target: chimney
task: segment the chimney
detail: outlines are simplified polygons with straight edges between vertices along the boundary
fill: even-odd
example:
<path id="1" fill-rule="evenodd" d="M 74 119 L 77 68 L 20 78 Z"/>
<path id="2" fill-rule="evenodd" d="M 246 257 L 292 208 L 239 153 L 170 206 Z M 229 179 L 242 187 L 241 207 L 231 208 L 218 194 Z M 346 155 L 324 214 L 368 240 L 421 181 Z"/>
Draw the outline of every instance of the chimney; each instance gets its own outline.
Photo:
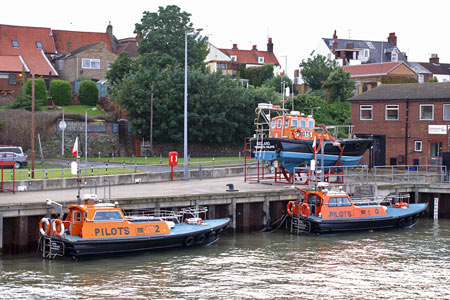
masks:
<path id="1" fill-rule="evenodd" d="M 406 52 L 402 52 L 402 54 L 405 58 L 407 62 L 408 57 Z"/>
<path id="2" fill-rule="evenodd" d="M 273 47 L 272 38 L 268 38 L 267 48 L 267 52 L 272 53 L 273 53 Z"/>
<path id="3" fill-rule="evenodd" d="M 335 50 L 336 48 L 337 50 L 338 46 L 337 37 L 336 30 L 335 29 L 333 36 L 333 40 L 332 51 L 334 54 Z"/>
<path id="4" fill-rule="evenodd" d="M 111 21 L 109 21 L 109 24 L 106 29 L 106 32 L 109 38 L 112 48 L 113 53 L 116 53 L 117 46 L 116 41 L 113 35 L 113 28 L 111 24 Z"/>
<path id="5" fill-rule="evenodd" d="M 238 49 L 237 44 L 233 44 L 233 48 L 231 49 L 236 50 Z"/>
<path id="6" fill-rule="evenodd" d="M 439 64 L 439 59 L 438 54 L 431 54 L 431 56 L 429 60 L 429 62 L 435 64 Z"/>
<path id="7" fill-rule="evenodd" d="M 396 37 L 395 32 L 391 32 L 393 33 L 389 33 L 388 42 L 392 43 L 395 46 L 397 46 L 397 35 Z"/>
<path id="8" fill-rule="evenodd" d="M 257 47 L 258 46 L 254 45 L 252 46 L 252 50 L 257 51 Z"/>

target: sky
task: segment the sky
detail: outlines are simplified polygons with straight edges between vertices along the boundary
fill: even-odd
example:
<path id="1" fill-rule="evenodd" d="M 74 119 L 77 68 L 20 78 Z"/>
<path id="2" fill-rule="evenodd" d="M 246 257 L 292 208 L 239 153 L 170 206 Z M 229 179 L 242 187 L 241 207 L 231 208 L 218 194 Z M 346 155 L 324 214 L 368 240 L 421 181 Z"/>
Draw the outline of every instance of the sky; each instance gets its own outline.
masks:
<path id="1" fill-rule="evenodd" d="M 209 0 L 162 1 L 154 0 L 130 0 L 122 1 L 106 0 L 49 1 L 23 0 L 19 1 L 2 1 L 0 8 L 0 24 L 28 26 L 78 31 L 104 32 L 109 22 L 113 25 L 113 33 L 118 39 L 134 36 L 134 25 L 140 22 L 144 11 L 156 12 L 159 6 L 176 5 L 190 14 L 195 28 L 203 28 L 202 35 L 207 35 L 212 44 L 220 48 L 231 48 L 233 44 L 237 44 L 239 49 L 251 49 L 254 44 L 260 50 L 266 50 L 268 37 L 273 37 L 274 51 L 283 69 L 287 68 L 287 74 L 292 78 L 294 70 L 317 46 L 322 38 L 332 38 L 335 29 L 339 38 L 348 38 L 360 40 L 386 41 L 390 32 L 395 32 L 397 36 L 397 45 L 401 51 L 407 53 L 409 61 L 427 62 L 432 53 L 437 53 L 442 63 L 450 63 L 450 41 L 448 37 L 450 0 L 412 1 L 337 1 L 321 0 L 317 1 L 287 0 L 274 1 L 260 0 L 229 0 L 225 1 Z"/>

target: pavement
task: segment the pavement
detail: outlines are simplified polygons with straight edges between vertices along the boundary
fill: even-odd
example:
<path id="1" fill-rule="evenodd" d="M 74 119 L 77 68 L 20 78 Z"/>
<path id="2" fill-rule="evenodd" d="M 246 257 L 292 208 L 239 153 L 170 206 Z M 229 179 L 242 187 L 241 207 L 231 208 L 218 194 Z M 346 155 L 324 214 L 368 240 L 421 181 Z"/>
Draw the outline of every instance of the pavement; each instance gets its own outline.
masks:
<path id="1" fill-rule="evenodd" d="M 201 180 L 197 179 L 193 179 L 186 181 L 174 181 L 111 186 L 111 200 L 140 198 L 147 197 L 163 197 L 172 196 L 201 195 L 227 192 L 228 188 L 227 184 L 233 184 L 237 193 L 242 192 L 277 191 L 293 188 L 289 185 L 277 185 L 245 182 L 242 175 L 237 177 L 230 177 L 206 179 Z M 76 200 L 78 189 L 62 189 L 60 190 L 30 191 L 13 193 L 11 192 L 0 192 L 0 207 L 3 206 L 45 203 L 47 198 L 59 202 L 71 202 Z M 105 198 L 104 191 L 108 199 L 109 187 L 97 187 L 97 195 L 99 199 Z M 81 189 L 81 196 L 95 191 L 93 188 L 86 187 Z"/>

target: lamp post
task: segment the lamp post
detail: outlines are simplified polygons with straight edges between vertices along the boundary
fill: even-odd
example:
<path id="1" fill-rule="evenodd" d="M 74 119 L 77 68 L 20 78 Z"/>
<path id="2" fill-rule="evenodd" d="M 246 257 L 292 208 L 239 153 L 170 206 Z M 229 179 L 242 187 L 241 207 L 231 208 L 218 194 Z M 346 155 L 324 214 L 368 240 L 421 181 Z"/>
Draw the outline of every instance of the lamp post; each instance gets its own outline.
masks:
<path id="1" fill-rule="evenodd" d="M 188 113 L 187 92 L 187 42 L 188 34 L 195 31 L 199 32 L 203 30 L 204 29 L 198 28 L 200 29 L 192 29 L 185 31 L 185 71 L 184 100 L 184 180 L 188 180 L 188 169 L 187 171 L 188 165 L 188 127 L 187 123 L 188 119 Z"/>
<path id="2" fill-rule="evenodd" d="M 85 110 L 85 176 L 87 176 L 87 153 L 88 149 L 87 138 L 88 131 L 87 130 L 88 126 L 87 117 L 87 112 L 88 110 L 92 110 L 94 111 L 98 109 L 95 107 L 92 108 L 89 108 Z"/>

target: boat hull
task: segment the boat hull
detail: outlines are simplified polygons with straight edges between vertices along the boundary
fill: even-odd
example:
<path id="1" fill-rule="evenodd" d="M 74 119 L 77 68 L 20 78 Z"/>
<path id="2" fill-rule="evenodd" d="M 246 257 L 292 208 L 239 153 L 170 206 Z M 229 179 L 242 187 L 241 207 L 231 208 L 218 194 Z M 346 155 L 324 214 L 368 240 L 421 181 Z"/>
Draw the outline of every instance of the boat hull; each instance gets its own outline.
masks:
<path id="1" fill-rule="evenodd" d="M 388 229 L 398 227 L 413 227 L 417 222 L 419 217 L 423 214 L 427 207 L 427 204 L 410 204 L 407 209 L 392 207 L 388 207 L 386 211 L 387 215 L 374 217 L 354 218 L 328 219 L 323 219 L 314 216 L 305 218 L 298 216 L 299 220 L 298 221 L 302 223 L 301 225 L 305 230 L 314 233 L 330 233 L 350 231 Z"/>
<path id="2" fill-rule="evenodd" d="M 60 242 L 64 244 L 64 255 L 74 258 L 84 258 L 93 256 L 121 254 L 159 249 L 179 247 L 190 247 L 198 245 L 206 245 L 215 242 L 223 231 L 228 225 L 230 221 L 229 217 L 224 219 L 206 220 L 200 225 L 194 225 L 182 223 L 176 224 L 169 234 L 152 235 L 128 237 L 85 239 L 79 237 L 69 236 L 63 237 L 51 236 L 53 242 Z"/>
<path id="3" fill-rule="evenodd" d="M 252 158 L 261 161 L 269 161 L 267 162 L 279 161 L 284 169 L 293 172 L 296 167 L 309 165 L 309 163 L 314 157 L 313 141 L 309 140 L 282 139 L 278 138 L 266 138 L 262 141 L 258 141 L 254 138 L 250 139 L 251 153 Z M 316 158 L 319 162 L 319 165 L 323 159 L 324 166 L 334 166 L 338 162 L 345 166 L 354 166 L 358 164 L 367 148 L 371 146 L 373 140 L 369 139 L 344 139 L 338 140 L 343 150 L 341 155 L 341 150 L 336 146 L 330 143 L 325 144 L 322 158 L 322 150 L 316 154 Z"/>

